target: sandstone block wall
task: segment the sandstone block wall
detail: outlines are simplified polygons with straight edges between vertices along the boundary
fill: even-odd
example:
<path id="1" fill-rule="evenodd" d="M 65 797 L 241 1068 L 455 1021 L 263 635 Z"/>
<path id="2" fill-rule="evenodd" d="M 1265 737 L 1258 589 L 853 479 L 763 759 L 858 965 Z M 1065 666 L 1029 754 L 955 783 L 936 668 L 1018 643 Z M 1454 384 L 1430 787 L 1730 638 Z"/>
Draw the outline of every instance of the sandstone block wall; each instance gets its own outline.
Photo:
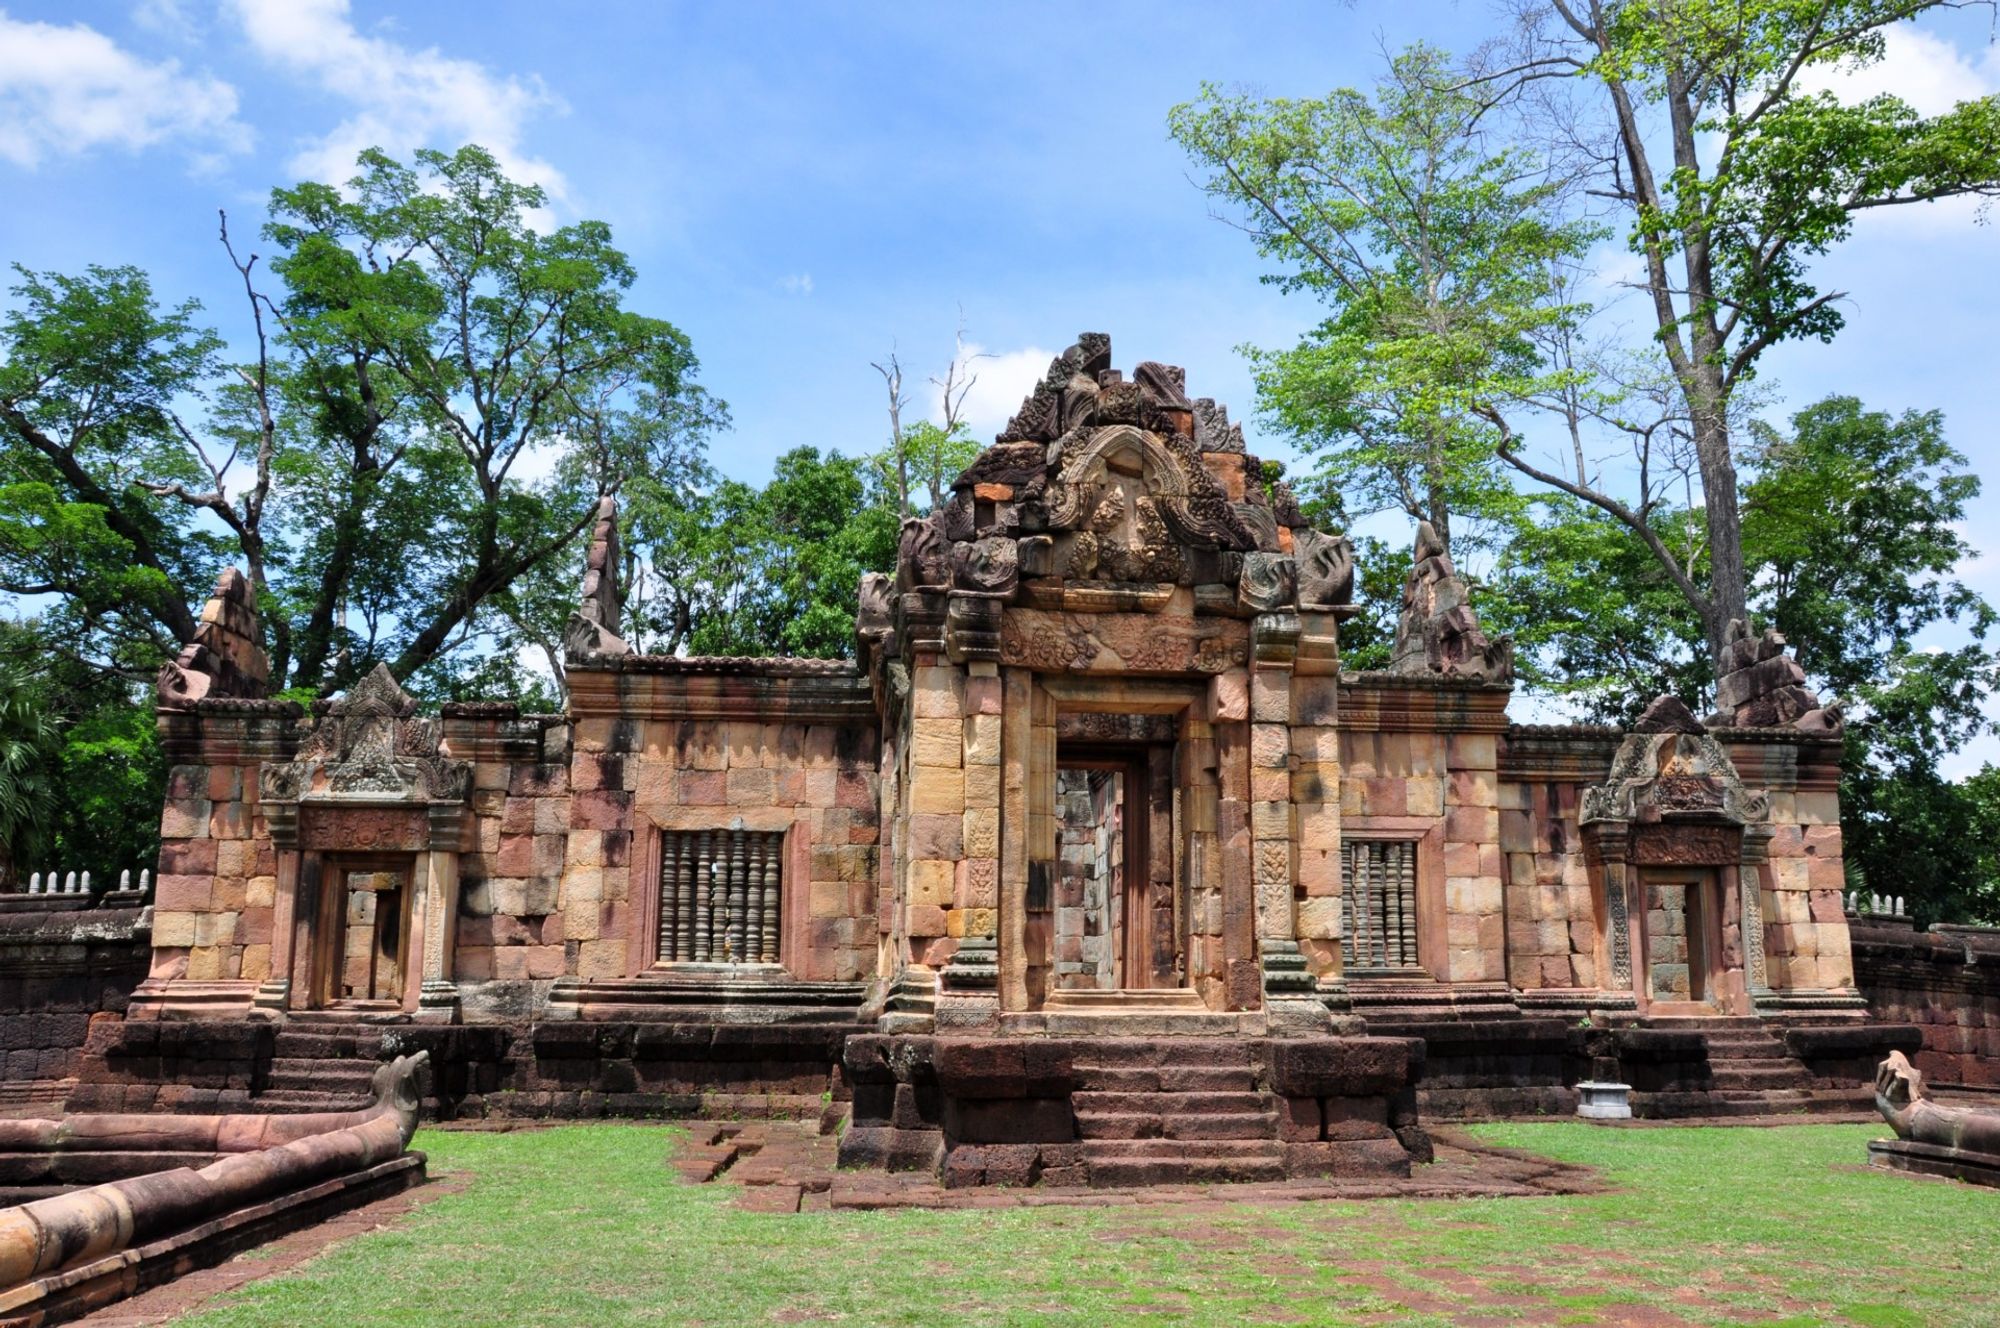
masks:
<path id="1" fill-rule="evenodd" d="M 1839 743 L 1822 739 L 1806 742 L 1729 742 L 1731 757 L 1746 785 L 1770 790 L 1773 833 L 1762 878 L 1768 979 L 1775 989 L 1842 989 L 1854 987 L 1854 969 L 1842 896 L 1846 887 L 1838 801 Z"/>
<path id="2" fill-rule="evenodd" d="M 551 980 L 576 970 L 579 947 L 572 944 L 560 896 L 572 811 L 568 728 L 551 717 L 516 719 L 448 718 L 445 745 L 450 755 L 473 760 L 470 824 L 461 858 L 454 974 L 469 1010 L 478 1014 L 522 1013 Z"/>
<path id="3" fill-rule="evenodd" d="M 161 845 L 154 904 L 152 977 L 210 981 L 238 979 L 259 983 L 270 975 L 277 864 L 268 829 L 258 806 L 258 775 L 264 761 L 287 759 L 296 745 L 299 708 L 287 702 L 197 702 L 193 710 L 162 714 L 162 737 L 171 764 L 161 822 Z"/>
<path id="4" fill-rule="evenodd" d="M 1438 980 L 1460 983 L 1497 982 L 1506 978 L 1506 895 L 1501 840 L 1502 789 L 1498 772 L 1498 732 L 1504 728 L 1505 689 L 1476 684 L 1426 685 L 1421 681 L 1370 674 L 1346 676 L 1339 728 L 1340 822 L 1345 835 L 1414 841 L 1417 845 L 1419 947 L 1424 967 Z M 1337 861 L 1310 863 L 1309 881 L 1320 872 L 1339 873 Z"/>
<path id="5" fill-rule="evenodd" d="M 1940 1082 L 2000 1086 L 2000 928 L 1939 926 L 1917 933 L 1907 920 L 1863 915 L 1851 917 L 1853 962 L 1859 987 L 1875 1020 L 1916 1025 L 1922 1031 L 1922 1046 L 1910 1058 L 1928 1076 Z"/>
<path id="6" fill-rule="evenodd" d="M 147 971 L 151 951 L 142 908 L 0 912 L 0 1079 L 5 1086 L 3 1102 L 61 1096 L 78 1073 L 90 1027 L 100 1016 L 115 1021 L 124 1011 L 131 992 Z"/>
<path id="7" fill-rule="evenodd" d="M 881 742 L 868 685 L 845 663 L 812 660 L 716 661 L 627 657 L 613 671 L 571 671 L 574 746 L 558 898 L 568 972 L 587 981 L 635 976 L 653 968 L 658 956 L 659 876 L 664 833 L 728 829 L 783 834 L 780 962 L 796 980 L 849 982 L 877 977 L 881 936 Z M 939 841 L 942 822 L 911 829 L 934 861 L 962 848 L 960 833 Z M 950 829 L 960 831 L 962 806 L 950 812 Z"/>

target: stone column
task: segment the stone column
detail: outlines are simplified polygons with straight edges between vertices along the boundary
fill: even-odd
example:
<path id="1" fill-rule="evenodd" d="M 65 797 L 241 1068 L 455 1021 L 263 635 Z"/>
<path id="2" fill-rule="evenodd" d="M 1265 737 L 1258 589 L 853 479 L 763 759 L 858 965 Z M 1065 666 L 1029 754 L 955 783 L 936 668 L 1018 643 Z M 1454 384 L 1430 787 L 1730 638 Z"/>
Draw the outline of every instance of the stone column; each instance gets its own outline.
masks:
<path id="1" fill-rule="evenodd" d="M 1302 626 L 1296 613 L 1260 613 L 1251 626 L 1252 660 L 1248 682 L 1250 823 L 1262 999 L 1274 1031 L 1321 1031 L 1328 1025 L 1328 1010 L 1317 998 L 1317 985 L 1298 944 L 1295 892 L 1297 853 L 1292 769 L 1293 673 Z"/>
<path id="2" fill-rule="evenodd" d="M 421 980 L 414 1018 L 426 1022 L 457 1023 L 459 1012 L 459 994 L 453 967 L 459 888 L 459 857 L 463 843 L 465 810 L 462 804 L 440 802 L 429 805 L 429 841 L 424 855 L 425 879 L 419 908 L 412 911 L 418 920 L 411 944 L 421 947 Z"/>
<path id="3" fill-rule="evenodd" d="M 1582 829 L 1587 844 L 1596 852 L 1603 875 L 1604 914 L 1600 921 L 1604 955 L 1602 962 L 1609 975 L 1600 973 L 1601 1003 L 1626 1009 L 1636 1004 L 1637 966 L 1634 961 L 1629 917 L 1630 895 L 1633 881 L 1628 860 L 1630 823 L 1608 819 L 1587 824 Z"/>
<path id="4" fill-rule="evenodd" d="M 298 836 L 299 807 L 295 802 L 265 802 L 263 809 L 275 857 L 275 888 L 273 905 L 272 950 L 269 974 L 253 996 L 253 1009 L 280 1012 L 290 1008 L 294 988 L 293 975 L 298 942 L 296 913 L 302 864 Z"/>
<path id="5" fill-rule="evenodd" d="M 1010 667 L 1003 672 L 1000 723 L 1001 735 L 1001 790 L 998 814 L 999 854 L 998 942 L 1002 974 L 1000 996 L 1003 1010 L 1029 1009 L 1027 934 L 1027 911 L 1029 876 L 1029 819 L 1028 792 L 1032 726 L 1033 674 L 1024 668 Z"/>
<path id="6" fill-rule="evenodd" d="M 1768 858 L 1773 829 L 1768 823 L 1746 825 L 1743 832 L 1740 865 L 1736 868 L 1745 979 L 1753 1013 L 1764 1014 L 1778 1005 L 1777 997 L 1769 985 L 1762 903 L 1762 869 Z"/>

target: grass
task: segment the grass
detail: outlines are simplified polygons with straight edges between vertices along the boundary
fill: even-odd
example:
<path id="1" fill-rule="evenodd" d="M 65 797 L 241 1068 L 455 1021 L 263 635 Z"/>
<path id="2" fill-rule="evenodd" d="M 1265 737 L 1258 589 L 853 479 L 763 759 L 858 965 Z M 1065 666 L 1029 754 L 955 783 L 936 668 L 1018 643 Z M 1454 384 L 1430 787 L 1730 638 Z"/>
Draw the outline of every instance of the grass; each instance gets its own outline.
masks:
<path id="1" fill-rule="evenodd" d="M 1574 1198 L 763 1215 L 734 1208 L 732 1185 L 680 1185 L 662 1162 L 683 1134 L 654 1126 L 593 1125 L 507 1134 L 423 1132 L 433 1175 L 463 1174 L 470 1186 L 293 1270 L 224 1296 L 178 1323 L 213 1328 L 403 1325 L 450 1326 L 845 1322 L 851 1324 L 1311 1324 L 1624 1323 L 1654 1306 L 1671 1314 L 1642 1322 L 1893 1328 L 2000 1324 L 2000 1193 L 1857 1169 L 1876 1127 L 1607 1129 L 1566 1122 L 1479 1126 L 1484 1139 L 1602 1168 L 1622 1192 Z"/>

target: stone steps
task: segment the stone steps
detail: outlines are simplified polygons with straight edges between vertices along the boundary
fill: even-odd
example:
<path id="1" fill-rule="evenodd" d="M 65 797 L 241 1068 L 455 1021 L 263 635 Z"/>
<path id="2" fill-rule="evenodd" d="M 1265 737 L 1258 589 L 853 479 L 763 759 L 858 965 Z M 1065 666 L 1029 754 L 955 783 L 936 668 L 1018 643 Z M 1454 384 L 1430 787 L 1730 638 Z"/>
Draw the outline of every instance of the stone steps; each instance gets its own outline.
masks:
<path id="1" fill-rule="evenodd" d="M 1093 1044 L 1089 1058 L 1074 1065 L 1079 1089 L 1071 1095 L 1086 1174 L 1094 1187 L 1279 1181 L 1288 1171 L 1276 1100 L 1258 1086 L 1260 1068 L 1238 1041 L 1207 1038 L 1179 1038 L 1171 1040 L 1112 1040 Z"/>
<path id="2" fill-rule="evenodd" d="M 1726 1061 L 1719 1064 L 1711 1060 L 1711 1085 L 1716 1091 L 1745 1090 L 1771 1091 L 1809 1088 L 1810 1079 L 1803 1067 L 1794 1062 L 1774 1062 Z"/>
<path id="3" fill-rule="evenodd" d="M 1091 1187 L 1108 1188 L 1171 1184 L 1278 1182 L 1286 1177 L 1284 1146 L 1273 1140 L 1215 1141 L 1197 1145 L 1181 1141 L 1139 1141 L 1087 1141 L 1084 1146 L 1085 1167 Z M 1166 1148 L 1151 1147 L 1164 1143 Z"/>
<path id="4" fill-rule="evenodd" d="M 1080 1075 L 1107 1069 L 1134 1068 L 1171 1069 L 1236 1069 L 1252 1071 L 1250 1052 L 1244 1043 L 1234 1038 L 1191 1038 L 1168 1040 L 1150 1038 L 1101 1038 L 1090 1045 L 1087 1059 L 1079 1059 L 1075 1065 Z"/>
<path id="5" fill-rule="evenodd" d="M 1252 1091 L 1218 1092 L 1135 1092 L 1079 1091 L 1072 1095 L 1072 1104 L 1079 1117 L 1089 1114 L 1263 1114 L 1270 1110 L 1268 1095 Z"/>
<path id="6" fill-rule="evenodd" d="M 1250 1067 L 1172 1066 L 1151 1067 L 1079 1065 L 1075 1069 L 1080 1083 L 1086 1091 L 1157 1093 L 1214 1092 L 1251 1092 L 1256 1090 L 1256 1074 Z"/>
<path id="7" fill-rule="evenodd" d="M 358 1085 L 360 1091 L 368 1091 L 378 1064 L 375 1060 L 278 1057 L 271 1062 L 271 1082 L 274 1087 L 321 1088 L 332 1090 Z"/>
<path id="8" fill-rule="evenodd" d="M 1077 1113 L 1077 1133 L 1081 1139 L 1124 1140 L 1162 1139 L 1192 1141 L 1272 1140 L 1277 1132 L 1276 1113 L 1175 1113 Z"/>
<path id="9" fill-rule="evenodd" d="M 250 1110 L 271 1114 L 288 1114 L 312 1112 L 358 1110 L 372 1103 L 372 1095 L 290 1088 L 274 1088 L 257 1095 L 248 1105 Z"/>

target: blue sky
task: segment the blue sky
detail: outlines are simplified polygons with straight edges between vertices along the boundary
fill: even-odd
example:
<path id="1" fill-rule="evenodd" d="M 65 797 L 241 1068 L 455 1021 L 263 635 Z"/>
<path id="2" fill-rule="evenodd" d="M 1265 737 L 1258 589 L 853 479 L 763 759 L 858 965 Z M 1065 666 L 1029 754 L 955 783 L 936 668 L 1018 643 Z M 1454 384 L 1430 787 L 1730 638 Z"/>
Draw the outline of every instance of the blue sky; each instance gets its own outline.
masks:
<path id="1" fill-rule="evenodd" d="M 725 472 L 757 481 L 778 453 L 801 442 L 853 451 L 880 447 L 886 428 L 875 361 L 894 346 L 916 383 L 946 364 L 958 325 L 983 352 L 972 420 L 989 437 L 1047 361 L 1080 329 L 1110 331 L 1120 366 L 1151 358 L 1186 365 L 1191 389 L 1250 415 L 1250 385 L 1237 345 L 1283 345 L 1318 319 L 1314 306 L 1258 284 L 1260 266 L 1243 235 L 1213 219 L 1164 127 L 1167 111 L 1207 79 L 1287 96 L 1371 82 L 1382 51 L 1421 38 L 1461 50 L 1497 30 L 1487 0 L 1356 3 L 882 5 L 451 2 L 393 5 L 360 0 L 172 0 L 52 4 L 0 0 L 0 258 L 43 269 L 128 261 L 150 269 L 163 296 L 200 295 L 225 333 L 243 331 L 214 229 L 218 206 L 247 234 L 272 184 L 340 175 L 356 150 L 481 142 L 553 191 L 557 217 L 605 219 L 642 274 L 633 303 L 684 327 L 703 361 L 703 382 L 731 404 L 736 427 L 712 447 Z M 1943 408 L 1955 442 L 1984 476 L 1995 474 L 2000 233 L 1962 206 L 1874 216 L 1818 273 L 1848 295 L 1849 328 L 1832 346 L 1787 347 L 1770 358 L 1766 383 L 1778 411 L 1839 389 L 1881 408 Z M 1975 14 L 1899 33 L 1884 64 L 1857 77 L 1854 89 L 1894 88 L 1923 108 L 2000 89 L 1990 23 Z M 2000 491 L 1983 498 L 1968 534 L 1986 555 L 1966 570 L 1976 585 L 2000 600 Z"/>

